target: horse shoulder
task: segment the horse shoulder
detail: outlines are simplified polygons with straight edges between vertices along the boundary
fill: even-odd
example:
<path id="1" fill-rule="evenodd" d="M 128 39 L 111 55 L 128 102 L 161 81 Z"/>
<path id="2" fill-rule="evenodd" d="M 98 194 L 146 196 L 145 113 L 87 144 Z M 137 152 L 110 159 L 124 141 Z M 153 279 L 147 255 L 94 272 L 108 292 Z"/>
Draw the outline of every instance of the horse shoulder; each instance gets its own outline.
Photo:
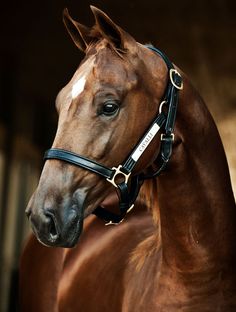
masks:
<path id="1" fill-rule="evenodd" d="M 89 311 L 121 311 L 123 303 L 124 294 L 127 287 L 125 277 L 126 271 L 129 270 L 129 260 L 133 251 L 139 244 L 142 241 L 152 233 L 153 229 L 153 224 L 151 216 L 144 207 L 137 205 L 135 213 L 128 216 L 127 220 L 118 226 L 113 226 L 105 227 L 103 222 L 98 219 L 93 217 L 89 217 L 77 246 L 73 249 L 68 250 L 65 257 L 63 273 L 60 282 L 58 294 L 59 310 L 64 312 L 79 310 L 84 312 Z"/>
<path id="2" fill-rule="evenodd" d="M 121 311 L 125 295 L 130 285 L 135 282 L 134 279 L 130 278 L 130 274 L 136 265 L 132 259 L 136 255 L 140 256 L 140 245 L 148 239 L 153 231 L 153 222 L 151 216 L 144 206 L 137 204 L 135 213 L 128 216 L 127 220 L 118 226 L 113 226 L 105 227 L 103 222 L 93 216 L 89 217 L 85 220 L 84 230 L 76 247 L 72 249 L 56 248 L 49 248 L 44 246 L 38 242 L 34 235 L 31 234 L 25 246 L 21 259 L 20 270 L 20 299 L 21 311 L 32 311 L 37 312 L 50 311 L 61 311 L 66 312 L 78 310 L 83 311 Z M 129 275 L 129 281 L 126 280 Z"/>

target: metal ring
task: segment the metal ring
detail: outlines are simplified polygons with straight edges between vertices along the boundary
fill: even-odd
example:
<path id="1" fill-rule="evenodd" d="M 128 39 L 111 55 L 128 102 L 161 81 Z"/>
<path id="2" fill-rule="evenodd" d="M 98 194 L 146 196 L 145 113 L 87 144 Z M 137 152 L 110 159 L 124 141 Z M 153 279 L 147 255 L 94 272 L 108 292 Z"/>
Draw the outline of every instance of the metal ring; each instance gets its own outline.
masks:
<path id="1" fill-rule="evenodd" d="M 162 112 L 162 108 L 166 103 L 167 105 L 167 101 L 165 100 L 164 100 L 160 103 L 159 110 L 159 114 L 163 113 Z"/>
<path id="2" fill-rule="evenodd" d="M 176 74 L 181 78 L 182 78 L 180 74 L 176 69 L 172 68 L 173 69 L 170 69 L 169 73 L 171 82 L 174 87 L 179 90 L 182 90 L 183 88 L 183 82 L 181 79 L 181 84 L 180 86 L 175 83 L 173 77 L 174 72 Z"/>
<path id="3" fill-rule="evenodd" d="M 118 188 L 116 181 L 115 181 L 117 176 L 119 175 L 123 176 L 124 180 L 125 183 L 128 184 L 128 181 L 131 174 L 131 172 L 127 173 L 129 174 L 124 173 L 121 169 L 124 167 L 121 165 L 117 166 L 119 167 L 112 167 L 112 171 L 113 170 L 115 171 L 112 177 L 113 178 L 107 178 L 106 180 L 111 183 L 111 184 L 117 188 Z"/>
<path id="4" fill-rule="evenodd" d="M 128 214 L 134 207 L 134 204 L 132 204 L 127 211 Z"/>

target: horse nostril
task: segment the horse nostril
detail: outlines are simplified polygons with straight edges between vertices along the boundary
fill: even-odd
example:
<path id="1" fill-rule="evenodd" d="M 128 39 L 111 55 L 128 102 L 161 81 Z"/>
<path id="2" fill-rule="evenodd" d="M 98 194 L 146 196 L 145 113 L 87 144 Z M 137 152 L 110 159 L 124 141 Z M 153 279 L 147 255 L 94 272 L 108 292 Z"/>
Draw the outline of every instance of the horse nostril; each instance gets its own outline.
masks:
<path id="1" fill-rule="evenodd" d="M 56 240 L 58 237 L 58 235 L 55 224 L 53 221 L 52 219 L 52 221 L 49 228 L 49 234 L 52 240 Z"/>
<path id="2" fill-rule="evenodd" d="M 47 217 L 48 221 L 48 227 L 49 241 L 51 242 L 55 242 L 59 237 L 59 233 L 57 227 L 55 216 L 50 212 L 46 212 L 45 215 Z"/>

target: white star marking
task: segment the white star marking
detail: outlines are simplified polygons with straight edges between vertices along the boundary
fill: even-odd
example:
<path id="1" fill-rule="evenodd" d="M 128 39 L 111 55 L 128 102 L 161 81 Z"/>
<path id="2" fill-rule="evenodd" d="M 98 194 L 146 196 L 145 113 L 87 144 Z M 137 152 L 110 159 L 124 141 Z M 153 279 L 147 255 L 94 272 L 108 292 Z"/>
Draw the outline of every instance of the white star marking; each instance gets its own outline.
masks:
<path id="1" fill-rule="evenodd" d="M 85 75 L 81 77 L 72 87 L 71 96 L 72 94 L 72 99 L 75 99 L 78 95 L 82 93 L 84 89 L 86 81 L 86 79 Z"/>

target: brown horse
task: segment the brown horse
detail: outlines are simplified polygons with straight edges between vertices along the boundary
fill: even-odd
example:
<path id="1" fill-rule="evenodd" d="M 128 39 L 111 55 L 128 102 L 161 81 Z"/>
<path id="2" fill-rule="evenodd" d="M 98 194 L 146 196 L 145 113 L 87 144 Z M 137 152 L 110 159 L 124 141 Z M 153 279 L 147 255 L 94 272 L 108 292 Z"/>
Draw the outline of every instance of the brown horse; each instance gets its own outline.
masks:
<path id="1" fill-rule="evenodd" d="M 87 158 L 89 166 L 96 164 L 99 170 L 121 165 L 137 144 L 158 114 L 169 114 L 171 103 L 162 102 L 168 85 L 180 95 L 174 131 L 169 138 L 174 150 L 169 163 L 158 178 L 154 177 L 143 184 L 133 210 L 119 226 L 105 227 L 103 222 L 91 214 L 100 205 L 113 211 L 125 204 L 124 194 L 130 191 L 132 179 L 153 173 L 159 165 L 158 153 L 165 143 L 165 133 L 166 121 L 160 126 L 162 135 L 155 134 L 150 142 L 142 141 L 146 145 L 131 174 L 131 179 L 126 183 L 127 172 L 118 173 L 115 183 L 120 192 L 117 198 L 114 186 L 102 176 L 84 167 L 76 166 L 49 153 L 38 186 L 26 211 L 38 240 L 47 246 L 76 247 L 72 249 L 60 248 L 48 248 L 42 245 L 32 235 L 25 248 L 21 263 L 20 282 L 22 311 L 110 311 L 137 312 L 150 311 L 236 311 L 236 210 L 225 155 L 217 129 L 203 101 L 182 71 L 183 91 L 175 80 L 170 83 L 169 70 L 165 57 L 138 43 L 101 11 L 91 7 L 97 23 L 90 29 L 73 20 L 65 10 L 64 21 L 69 33 L 78 48 L 85 52 L 86 56 L 71 80 L 59 93 L 56 102 L 59 117 L 58 128 L 53 145 L 54 152 L 65 150 Z M 123 184 L 128 185 L 128 190 L 123 191 Z M 85 161 L 78 155 L 77 162 Z M 174 77 L 181 78 L 176 70 Z M 177 102 L 177 93 L 173 93 Z"/>

